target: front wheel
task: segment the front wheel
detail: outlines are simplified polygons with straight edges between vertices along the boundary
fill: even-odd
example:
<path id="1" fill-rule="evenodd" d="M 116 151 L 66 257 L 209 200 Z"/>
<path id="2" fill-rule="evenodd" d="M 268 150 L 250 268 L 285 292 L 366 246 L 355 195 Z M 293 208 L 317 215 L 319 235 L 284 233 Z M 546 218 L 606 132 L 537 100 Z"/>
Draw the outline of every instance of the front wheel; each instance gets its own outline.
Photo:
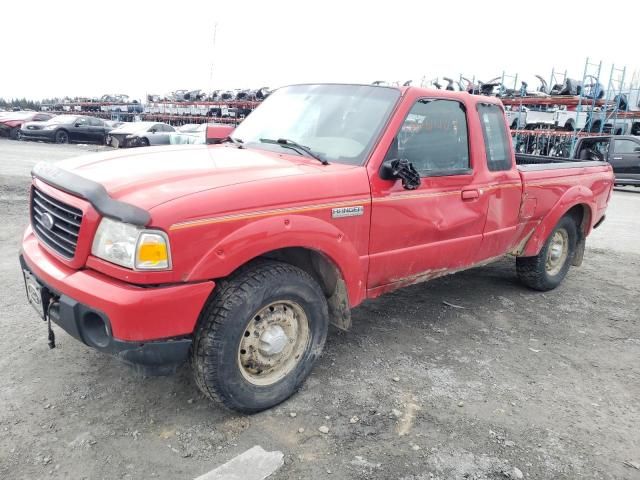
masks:
<path id="1" fill-rule="evenodd" d="M 564 279 L 570 267 L 575 253 L 578 236 L 577 224 L 574 218 L 570 216 L 565 216 L 559 222 L 549 236 L 538 255 L 531 257 L 517 257 L 516 262 L 517 273 L 521 282 L 530 288 L 541 291 L 547 291 L 556 288 Z"/>
<path id="2" fill-rule="evenodd" d="M 64 130 L 59 130 L 55 135 L 55 142 L 59 144 L 65 144 L 69 143 L 69 137 L 68 133 Z"/>
<path id="3" fill-rule="evenodd" d="M 200 317 L 191 353 L 191 365 L 197 385 L 209 398 L 219 400 L 229 408 L 245 413 L 254 413 L 274 406 L 291 396 L 301 385 L 311 371 L 324 346 L 328 327 L 328 307 L 321 288 L 311 276 L 302 270 L 286 263 L 271 261 L 259 261 L 245 267 L 227 279 L 220 281 Z"/>

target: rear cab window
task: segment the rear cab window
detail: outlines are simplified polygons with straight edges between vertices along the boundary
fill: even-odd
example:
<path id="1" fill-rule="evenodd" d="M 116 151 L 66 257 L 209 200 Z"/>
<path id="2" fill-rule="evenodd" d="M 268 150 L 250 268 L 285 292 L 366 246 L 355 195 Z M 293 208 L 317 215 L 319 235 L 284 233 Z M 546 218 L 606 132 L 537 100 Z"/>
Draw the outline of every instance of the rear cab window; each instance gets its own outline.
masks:
<path id="1" fill-rule="evenodd" d="M 485 147 L 487 166 L 490 171 L 499 171 L 510 170 L 512 167 L 512 160 L 510 142 L 506 129 L 505 119 L 503 110 L 498 105 L 482 103 L 477 106 L 478 113 L 480 117 Z"/>

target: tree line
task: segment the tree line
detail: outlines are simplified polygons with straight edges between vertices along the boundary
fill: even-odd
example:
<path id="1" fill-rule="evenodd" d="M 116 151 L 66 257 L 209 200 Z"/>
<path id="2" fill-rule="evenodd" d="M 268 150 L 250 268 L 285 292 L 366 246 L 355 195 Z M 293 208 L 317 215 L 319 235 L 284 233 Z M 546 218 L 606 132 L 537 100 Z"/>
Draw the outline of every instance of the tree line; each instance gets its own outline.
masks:
<path id="1" fill-rule="evenodd" d="M 60 103 L 60 99 L 44 99 L 40 101 L 29 100 L 25 98 L 16 98 L 10 99 L 0 98 L 0 108 L 7 110 L 19 109 L 22 110 L 40 110 L 42 105 Z"/>

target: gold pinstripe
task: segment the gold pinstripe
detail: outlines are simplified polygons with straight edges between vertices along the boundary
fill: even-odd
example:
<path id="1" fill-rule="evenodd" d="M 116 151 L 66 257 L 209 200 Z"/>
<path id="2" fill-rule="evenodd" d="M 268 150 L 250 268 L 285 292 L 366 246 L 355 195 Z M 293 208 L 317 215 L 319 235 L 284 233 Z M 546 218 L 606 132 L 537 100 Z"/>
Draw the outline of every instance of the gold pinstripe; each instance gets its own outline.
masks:
<path id="1" fill-rule="evenodd" d="M 320 210 L 331 208 L 354 206 L 365 206 L 369 201 L 368 197 L 362 199 L 339 202 L 321 204 L 309 205 L 298 207 L 291 207 L 249 212 L 219 216 L 177 223 L 172 225 L 168 230 L 176 230 L 204 225 L 240 220 L 259 218 L 290 213 L 296 213 Z"/>
<path id="2" fill-rule="evenodd" d="M 452 191 L 411 194 L 400 194 L 391 196 L 374 198 L 373 201 L 375 203 L 409 199 L 413 199 L 434 197 L 452 195 L 457 195 L 461 194 L 462 190 L 450 190 Z M 501 184 L 477 187 L 477 189 L 483 192 L 509 188 L 521 188 L 522 183 L 511 183 L 507 184 Z"/>
<path id="3" fill-rule="evenodd" d="M 573 180 L 572 184 L 573 183 L 578 183 L 579 180 L 590 179 L 593 177 L 599 178 L 601 179 L 602 172 L 586 175 L 582 175 L 572 178 L 562 177 L 544 180 L 529 182 L 525 183 L 525 187 L 534 187 L 547 185 L 551 184 L 555 184 L 559 182 L 569 181 Z"/>
<path id="4" fill-rule="evenodd" d="M 237 214 L 232 214 L 195 220 L 176 223 L 171 226 L 169 230 L 177 230 L 205 225 L 241 220 L 253 219 L 289 213 L 299 213 L 326 209 L 331 208 L 365 205 L 370 201 L 367 198 L 348 201 L 310 205 L 298 207 L 291 207 L 241 213 Z M 452 191 L 411 194 L 401 194 L 393 196 L 374 198 L 372 201 L 376 203 L 383 202 L 453 195 L 461 194 L 461 190 L 454 190 Z M 521 187 L 520 183 L 511 183 L 513 184 L 493 185 L 479 188 L 480 190 L 487 191 L 506 188 Z"/>

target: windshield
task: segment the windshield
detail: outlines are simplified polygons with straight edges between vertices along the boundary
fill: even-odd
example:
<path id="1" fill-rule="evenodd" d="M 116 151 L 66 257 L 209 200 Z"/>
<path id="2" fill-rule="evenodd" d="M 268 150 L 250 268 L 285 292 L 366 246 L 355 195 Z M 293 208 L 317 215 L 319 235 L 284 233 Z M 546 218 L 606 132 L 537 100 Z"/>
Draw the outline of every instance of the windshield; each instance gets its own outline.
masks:
<path id="1" fill-rule="evenodd" d="M 0 116 L 10 117 L 9 118 L 18 120 L 27 119 L 31 117 L 36 113 L 34 112 L 1 112 Z"/>
<path id="2" fill-rule="evenodd" d="M 133 122 L 129 123 L 125 123 L 117 127 L 116 130 L 126 132 L 137 132 L 146 131 L 153 126 L 158 125 L 153 122 Z"/>
<path id="3" fill-rule="evenodd" d="M 206 124 L 187 124 L 177 128 L 178 133 L 179 132 L 195 132 L 202 131 L 204 127 L 205 128 L 206 128 Z"/>
<path id="4" fill-rule="evenodd" d="M 271 95 L 233 131 L 233 137 L 252 147 L 281 150 L 282 146 L 271 143 L 262 143 L 261 140 L 273 140 L 284 139 L 304 145 L 330 162 L 362 165 L 366 159 L 395 104 L 400 95 L 399 90 L 383 87 L 351 85 L 297 85 L 280 89 Z"/>

